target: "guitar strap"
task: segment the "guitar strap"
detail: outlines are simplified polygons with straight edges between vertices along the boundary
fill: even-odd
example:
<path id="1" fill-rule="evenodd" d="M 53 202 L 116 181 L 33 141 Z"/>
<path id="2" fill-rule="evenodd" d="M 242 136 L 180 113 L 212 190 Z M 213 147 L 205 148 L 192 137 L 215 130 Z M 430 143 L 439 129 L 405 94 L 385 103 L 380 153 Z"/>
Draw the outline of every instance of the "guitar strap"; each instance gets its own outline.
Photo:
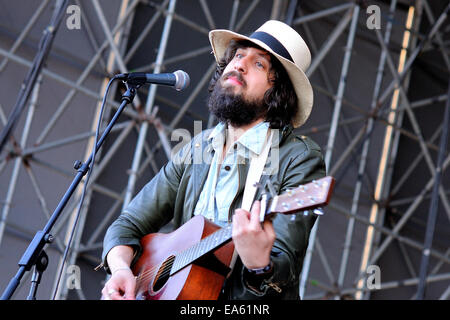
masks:
<path id="1" fill-rule="evenodd" d="M 266 140 L 261 153 L 257 156 L 251 158 L 249 170 L 247 175 L 243 198 L 241 208 L 250 211 L 256 193 L 257 187 L 257 183 L 259 182 L 268 157 L 269 152 L 272 142 L 274 131 L 269 128 L 267 134 Z M 238 255 L 237 254 L 236 250 L 234 250 L 230 265 L 231 270 L 229 274 L 230 275 L 233 269 Z"/>
<path id="2" fill-rule="evenodd" d="M 260 180 L 264 168 L 266 163 L 271 145 L 274 132 L 269 128 L 268 130 L 267 137 L 265 143 L 261 152 L 258 156 L 252 158 L 250 164 L 249 170 L 247 175 L 242 204 L 242 208 L 248 211 L 250 211 L 256 192 L 257 188 L 257 184 Z"/>

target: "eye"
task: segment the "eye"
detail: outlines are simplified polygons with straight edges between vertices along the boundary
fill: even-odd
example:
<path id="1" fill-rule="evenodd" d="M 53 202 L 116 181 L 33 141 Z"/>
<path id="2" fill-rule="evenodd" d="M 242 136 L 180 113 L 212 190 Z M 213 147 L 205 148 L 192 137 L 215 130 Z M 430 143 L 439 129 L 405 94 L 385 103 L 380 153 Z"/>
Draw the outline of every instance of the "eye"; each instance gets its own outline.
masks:
<path id="1" fill-rule="evenodd" d="M 262 62 L 258 61 L 255 62 L 257 63 L 255 63 L 258 68 L 264 69 L 264 64 Z"/>

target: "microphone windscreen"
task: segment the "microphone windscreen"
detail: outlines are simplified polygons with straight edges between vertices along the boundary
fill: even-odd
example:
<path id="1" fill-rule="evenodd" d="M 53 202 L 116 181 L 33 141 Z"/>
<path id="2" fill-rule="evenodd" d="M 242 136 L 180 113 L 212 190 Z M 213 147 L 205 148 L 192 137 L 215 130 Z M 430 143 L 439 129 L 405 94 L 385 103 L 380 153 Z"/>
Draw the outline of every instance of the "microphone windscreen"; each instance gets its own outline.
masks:
<path id="1" fill-rule="evenodd" d="M 174 72 L 176 79 L 175 89 L 179 91 L 183 90 L 188 87 L 190 83 L 190 79 L 189 75 L 185 72 L 181 70 L 178 70 Z"/>

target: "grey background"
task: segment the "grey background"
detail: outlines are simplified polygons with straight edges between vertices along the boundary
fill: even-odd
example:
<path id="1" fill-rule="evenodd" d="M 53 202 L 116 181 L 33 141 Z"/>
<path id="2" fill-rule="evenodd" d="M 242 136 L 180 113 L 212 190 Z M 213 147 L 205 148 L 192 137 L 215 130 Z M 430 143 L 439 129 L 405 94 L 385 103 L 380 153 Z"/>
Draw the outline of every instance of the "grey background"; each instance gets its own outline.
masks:
<path id="1" fill-rule="evenodd" d="M 386 126 L 387 112 L 382 112 L 375 118 L 364 175 L 357 175 L 364 139 L 355 145 L 349 156 L 337 167 L 341 156 L 369 118 L 371 101 L 382 51 L 374 31 L 366 28 L 367 14 L 364 5 L 377 4 L 381 9 L 381 34 L 385 33 L 388 22 L 392 21 L 392 33 L 388 51 L 397 68 L 408 7 L 412 5 L 422 9 L 412 34 L 417 43 L 421 42 L 432 26 L 421 1 L 398 1 L 393 18 L 389 17 L 390 1 L 366 1 L 360 8 L 347 77 L 342 79 L 341 74 L 350 26 L 349 22 L 310 78 L 315 92 L 314 108 L 308 121 L 296 133 L 310 136 L 326 152 L 339 84 L 345 79 L 344 97 L 329 170 L 337 180 L 332 200 L 319 224 L 304 299 L 350 299 L 355 290 L 381 156 Z M 81 7 L 81 29 L 69 31 L 63 19 L 45 66 L 41 86 L 27 141 L 24 148 L 18 148 L 10 141 L 0 155 L 0 203 L 5 231 L 0 241 L 0 290 L 4 289 L 17 269 L 17 263 L 37 230 L 42 229 L 76 173 L 72 166 L 75 160 L 83 160 L 88 150 L 88 138 L 97 122 L 96 107 L 103 96 L 102 81 L 122 71 L 117 63 L 110 71 L 106 69 L 110 48 L 105 50 L 43 141 L 37 140 L 103 42 L 107 39 L 96 10 L 91 1 L 70 2 Z M 193 134 L 195 121 L 202 121 L 202 127 L 207 129 L 209 117 L 205 104 L 208 80 L 196 90 L 214 61 L 210 51 L 207 33 L 211 28 L 230 28 L 245 34 L 251 33 L 269 18 L 286 21 L 292 13 L 293 25 L 309 44 L 314 59 L 345 16 L 353 13 L 347 9 L 304 23 L 294 23 L 297 19 L 351 2 L 347 1 L 296 1 L 295 11 L 289 11 L 290 1 L 204 1 L 213 19 L 208 19 L 201 1 L 177 0 L 160 73 L 185 70 L 190 76 L 192 85 L 186 90 L 178 93 L 171 88 L 158 87 L 154 105 L 159 107 L 157 114 L 169 142 L 172 129 L 185 129 Z M 102 237 L 107 227 L 120 212 L 134 154 L 138 134 L 143 125 L 142 114 L 148 94 L 148 86 L 137 92 L 142 105 L 128 108 L 129 113 L 120 116 L 122 126 L 110 135 L 98 157 L 94 173 L 104 161 L 105 165 L 90 187 L 67 264 L 80 267 L 81 289 L 67 289 L 68 275 L 64 270 L 58 299 L 98 299 L 106 273 L 92 270 L 100 261 Z M 421 151 L 409 117 L 403 113 L 403 120 L 393 128 L 399 139 L 390 152 L 392 159 L 387 176 L 390 181 L 380 202 L 383 211 L 377 223 L 379 232 L 372 243 L 376 249 L 394 229 L 435 173 L 430 171 L 422 158 L 415 167 L 409 168 Z M 380 267 L 382 290 L 370 290 L 362 299 L 411 299 L 416 291 L 431 195 L 428 191 L 423 201 L 415 209 L 375 264 Z M 404 86 L 410 103 L 434 97 L 432 102 L 412 109 L 434 165 L 437 161 L 440 132 L 446 99 L 449 73 L 437 40 L 433 38 L 415 60 Z M 19 90 L 34 57 L 43 31 L 48 24 L 57 1 L 49 1 L 0 74 L 0 102 L 3 126 L 16 101 Z M 449 299 L 449 215 L 440 198 L 428 274 L 432 281 L 428 283 L 425 299 Z M 0 1 L 0 50 L 9 51 L 43 1 Z M 47 246 L 50 262 L 38 291 L 37 299 L 51 299 L 57 277 L 65 239 L 71 228 L 71 216 L 78 202 L 75 195 L 55 226 L 56 243 Z M 126 64 L 127 70 L 153 73 L 165 19 L 162 14 Z M 140 1 L 128 19 L 119 47 L 123 58 L 131 48 L 164 1 Z M 156 147 L 160 139 L 154 123 L 150 122 L 140 172 L 133 193 L 137 192 L 169 158 L 163 149 Z M 337 284 L 348 228 L 353 196 L 359 178 L 362 184 L 343 284 Z M 111 31 L 116 25 L 122 1 L 98 1 Z M 449 25 L 448 18 L 439 29 L 444 54 L 448 56 Z M 28 105 L 12 135 L 16 142 L 20 141 L 30 108 Z M 29 272 L 12 298 L 25 299 L 29 288 Z M 442 14 L 447 1 L 427 1 L 435 18 Z M 386 65 L 381 88 L 381 93 L 394 78 Z M 107 97 L 116 104 L 124 87 L 119 84 Z M 174 128 L 168 126 L 186 104 L 188 108 Z M 448 197 L 449 184 L 448 173 L 444 169 L 441 184 Z M 15 159 L 21 160 L 16 182 L 12 181 Z M 108 120 L 115 108 L 108 104 L 104 120 Z M 127 135 L 116 149 L 111 149 L 122 133 Z M 75 140 L 53 146 L 48 144 L 66 138 Z M 13 193 L 11 203 L 6 202 L 8 191 Z M 124 132 L 128 122 L 133 124 L 129 133 Z M 390 98 L 380 107 L 389 108 Z M 398 184 L 405 173 L 407 178 L 403 184 Z M 180 141 L 170 141 L 173 148 Z M 0 64 L 6 55 L 0 53 Z"/>

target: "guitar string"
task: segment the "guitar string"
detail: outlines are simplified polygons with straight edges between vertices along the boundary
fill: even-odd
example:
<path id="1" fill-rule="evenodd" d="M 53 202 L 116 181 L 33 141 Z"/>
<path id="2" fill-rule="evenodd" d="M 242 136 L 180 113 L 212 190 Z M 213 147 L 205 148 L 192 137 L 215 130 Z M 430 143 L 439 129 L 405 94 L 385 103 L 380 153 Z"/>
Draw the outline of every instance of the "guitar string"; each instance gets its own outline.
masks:
<path id="1" fill-rule="evenodd" d="M 138 284 L 139 282 L 139 286 L 144 282 L 149 279 L 153 277 L 157 274 L 157 271 L 162 267 L 159 265 L 151 267 L 149 270 L 147 270 L 136 277 L 137 281 L 138 281 L 136 287 L 138 289 Z M 164 270 L 160 273 L 160 277 L 164 277 L 168 275 L 171 271 L 173 265 L 175 261 L 176 256 L 180 257 L 184 254 L 188 253 L 190 250 L 192 251 L 194 247 L 198 247 L 198 243 L 196 245 L 185 250 L 180 252 L 179 254 L 174 256 L 170 257 L 170 261 L 164 265 Z"/>
<path id="2" fill-rule="evenodd" d="M 196 245 L 187 249 L 172 257 L 170 262 L 164 266 L 164 271 L 160 272 L 160 277 L 164 277 L 169 273 L 171 272 L 171 269 L 175 261 L 176 256 L 180 257 L 184 254 L 186 254 L 190 251 L 194 250 L 193 248 L 199 247 L 197 243 Z M 142 273 L 138 276 L 136 277 L 140 284 L 145 281 L 151 278 L 156 274 L 155 272 L 159 270 L 161 268 L 158 264 L 158 266 L 154 266 L 148 270 Z M 208 244 L 208 241 L 203 242 Z M 211 238 L 207 239 L 210 240 Z M 191 263 L 186 264 L 187 265 Z"/>
<path id="3" fill-rule="evenodd" d="M 136 285 L 136 290 L 140 288 L 140 287 L 146 280 L 150 279 L 156 275 L 158 270 L 162 267 L 158 266 L 154 266 L 144 272 L 140 274 L 136 277 L 137 282 Z M 175 257 L 173 257 L 171 262 L 168 262 L 170 265 L 169 271 L 166 271 L 161 272 L 161 276 L 163 277 L 168 273 L 166 272 L 170 272 L 170 268 L 171 268 L 175 259 Z M 163 266 L 165 270 L 167 269 L 167 264 Z"/>
<path id="4" fill-rule="evenodd" d="M 161 266 L 157 265 L 159 266 L 153 266 L 153 267 L 137 276 L 136 279 L 137 280 L 135 292 L 138 292 L 142 284 L 144 283 L 155 276 L 161 268 Z M 172 256 L 166 261 L 168 261 L 163 267 L 164 270 L 160 273 L 159 278 L 163 278 L 169 274 L 170 274 L 172 267 L 174 264 L 176 256 Z M 191 263 L 189 263 L 185 265 L 189 265 Z M 183 267 L 179 269 L 181 269 L 185 267 L 184 265 Z M 185 252 L 186 251 L 182 251 L 181 253 Z"/>
<path id="5" fill-rule="evenodd" d="M 146 280 L 153 278 L 153 276 L 157 274 L 158 273 L 154 271 L 158 271 L 160 268 L 160 266 L 153 266 L 153 267 L 137 276 L 136 277 L 137 282 L 136 283 L 136 287 L 135 292 L 137 293 L 139 290 L 142 284 L 144 284 Z M 172 256 L 169 258 L 170 260 L 164 267 L 165 270 L 168 268 L 170 273 L 170 270 L 175 260 L 175 256 Z M 163 277 L 168 273 L 164 271 L 160 273 Z"/>

